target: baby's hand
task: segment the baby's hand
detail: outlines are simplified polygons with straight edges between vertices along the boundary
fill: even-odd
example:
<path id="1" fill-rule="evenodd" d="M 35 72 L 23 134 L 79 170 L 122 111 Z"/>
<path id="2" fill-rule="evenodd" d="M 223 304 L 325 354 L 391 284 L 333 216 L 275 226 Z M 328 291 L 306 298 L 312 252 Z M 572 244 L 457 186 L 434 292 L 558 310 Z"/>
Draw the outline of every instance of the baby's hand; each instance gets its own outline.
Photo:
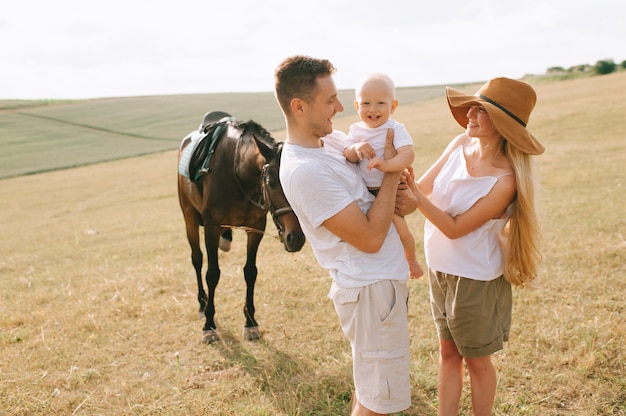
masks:
<path id="1" fill-rule="evenodd" d="M 368 170 L 377 169 L 383 172 L 387 172 L 388 163 L 383 159 L 382 159 L 375 157 L 371 159 L 370 159 L 368 163 Z"/>
<path id="2" fill-rule="evenodd" d="M 371 160 L 371 159 L 376 157 L 376 154 L 372 146 L 368 143 L 364 143 L 360 142 L 355 144 L 354 147 L 357 156 L 359 160 L 366 159 Z"/>

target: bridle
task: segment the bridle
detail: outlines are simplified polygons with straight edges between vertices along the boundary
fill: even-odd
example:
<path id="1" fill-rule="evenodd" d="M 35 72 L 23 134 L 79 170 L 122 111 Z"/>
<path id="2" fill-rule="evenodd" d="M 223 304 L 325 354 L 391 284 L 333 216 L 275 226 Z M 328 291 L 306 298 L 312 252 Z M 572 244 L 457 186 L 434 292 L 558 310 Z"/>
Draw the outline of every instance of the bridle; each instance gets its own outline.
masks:
<path id="1" fill-rule="evenodd" d="M 271 184 L 272 180 L 278 181 L 278 167 L 282 147 L 279 148 L 275 157 L 276 163 L 272 166 L 268 163 L 264 164 L 261 173 L 261 196 L 259 200 L 255 200 L 246 192 L 241 183 L 237 174 L 237 169 L 240 149 L 244 132 L 236 142 L 236 146 L 234 160 L 234 178 L 240 190 L 248 201 L 263 211 L 268 211 L 272 214 L 272 219 L 278 231 L 280 240 L 283 241 L 284 228 L 277 219 L 281 216 L 293 212 L 293 210 L 287 201 L 285 206 L 277 207 L 275 202 L 271 197 L 270 189 L 273 188 Z M 259 229 L 253 231 L 261 232 Z M 273 175 L 270 174 L 270 170 Z"/>
<path id="2" fill-rule="evenodd" d="M 279 181 L 278 172 L 278 165 L 270 166 L 269 163 L 264 165 L 261 173 L 262 181 L 262 187 L 264 199 L 272 216 L 275 225 L 279 233 L 279 239 L 283 240 L 284 227 L 279 223 L 278 218 L 283 215 L 294 212 L 292 208 L 285 199 L 286 205 L 281 207 L 276 206 L 270 195 L 269 189 L 272 187 L 270 183 L 272 179 L 269 172 L 275 170 L 274 180 Z M 277 154 L 277 159 L 280 157 Z"/>

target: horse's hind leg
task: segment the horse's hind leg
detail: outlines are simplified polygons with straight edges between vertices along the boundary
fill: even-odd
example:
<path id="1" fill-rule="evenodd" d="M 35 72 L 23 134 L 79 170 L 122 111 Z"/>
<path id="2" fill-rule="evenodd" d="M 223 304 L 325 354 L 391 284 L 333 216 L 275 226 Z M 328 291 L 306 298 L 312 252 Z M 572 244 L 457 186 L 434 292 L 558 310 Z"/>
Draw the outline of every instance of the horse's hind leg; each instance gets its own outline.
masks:
<path id="1" fill-rule="evenodd" d="M 243 311 L 246 321 L 243 333 L 244 339 L 249 340 L 255 340 L 261 338 L 262 333 L 255 318 L 254 293 L 255 286 L 257 275 L 256 259 L 258 247 L 264 234 L 252 232 L 248 232 L 247 257 L 246 263 L 244 267 L 244 276 L 246 283 L 246 303 Z"/>

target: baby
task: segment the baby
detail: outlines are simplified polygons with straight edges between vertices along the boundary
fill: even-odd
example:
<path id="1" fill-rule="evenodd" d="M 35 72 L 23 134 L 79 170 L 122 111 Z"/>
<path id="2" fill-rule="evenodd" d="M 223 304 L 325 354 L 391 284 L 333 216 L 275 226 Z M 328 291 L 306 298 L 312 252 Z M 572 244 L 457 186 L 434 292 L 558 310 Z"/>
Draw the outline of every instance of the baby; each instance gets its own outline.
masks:
<path id="1" fill-rule="evenodd" d="M 344 149 L 344 155 L 348 161 L 359 164 L 359 169 L 370 192 L 376 194 L 381 184 L 385 172 L 401 171 L 410 166 L 414 159 L 413 140 L 404 126 L 390 118 L 398 105 L 398 101 L 395 96 L 395 87 L 391 78 L 383 74 L 375 74 L 365 79 L 356 89 L 354 105 L 357 111 L 361 121 L 351 125 Z M 414 279 L 421 277 L 423 272 L 416 258 L 415 242 L 406 222 L 403 217 L 395 216 L 393 222 L 399 234 L 403 244 L 405 257 L 409 265 L 410 277 Z M 397 152 L 396 156 L 388 160 L 384 160 L 384 149 L 386 134 L 389 128 L 394 129 L 394 146 Z M 362 160 L 367 158 L 367 163 Z"/>

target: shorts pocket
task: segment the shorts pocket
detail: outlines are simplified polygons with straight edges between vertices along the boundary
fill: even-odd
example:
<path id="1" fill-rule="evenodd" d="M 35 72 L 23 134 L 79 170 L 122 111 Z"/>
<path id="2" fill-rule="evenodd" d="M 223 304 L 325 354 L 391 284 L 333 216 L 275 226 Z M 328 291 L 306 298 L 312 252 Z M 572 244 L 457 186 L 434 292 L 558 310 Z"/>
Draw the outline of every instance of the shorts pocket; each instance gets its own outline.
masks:
<path id="1" fill-rule="evenodd" d="M 365 402 L 387 404 L 410 401 L 410 357 L 408 348 L 370 352 L 360 351 L 355 364 L 355 383 L 359 392 L 359 396 L 363 397 Z"/>
<path id="2" fill-rule="evenodd" d="M 357 302 L 359 298 L 361 288 L 343 288 L 333 282 L 328 297 L 336 303 L 342 305 Z"/>

